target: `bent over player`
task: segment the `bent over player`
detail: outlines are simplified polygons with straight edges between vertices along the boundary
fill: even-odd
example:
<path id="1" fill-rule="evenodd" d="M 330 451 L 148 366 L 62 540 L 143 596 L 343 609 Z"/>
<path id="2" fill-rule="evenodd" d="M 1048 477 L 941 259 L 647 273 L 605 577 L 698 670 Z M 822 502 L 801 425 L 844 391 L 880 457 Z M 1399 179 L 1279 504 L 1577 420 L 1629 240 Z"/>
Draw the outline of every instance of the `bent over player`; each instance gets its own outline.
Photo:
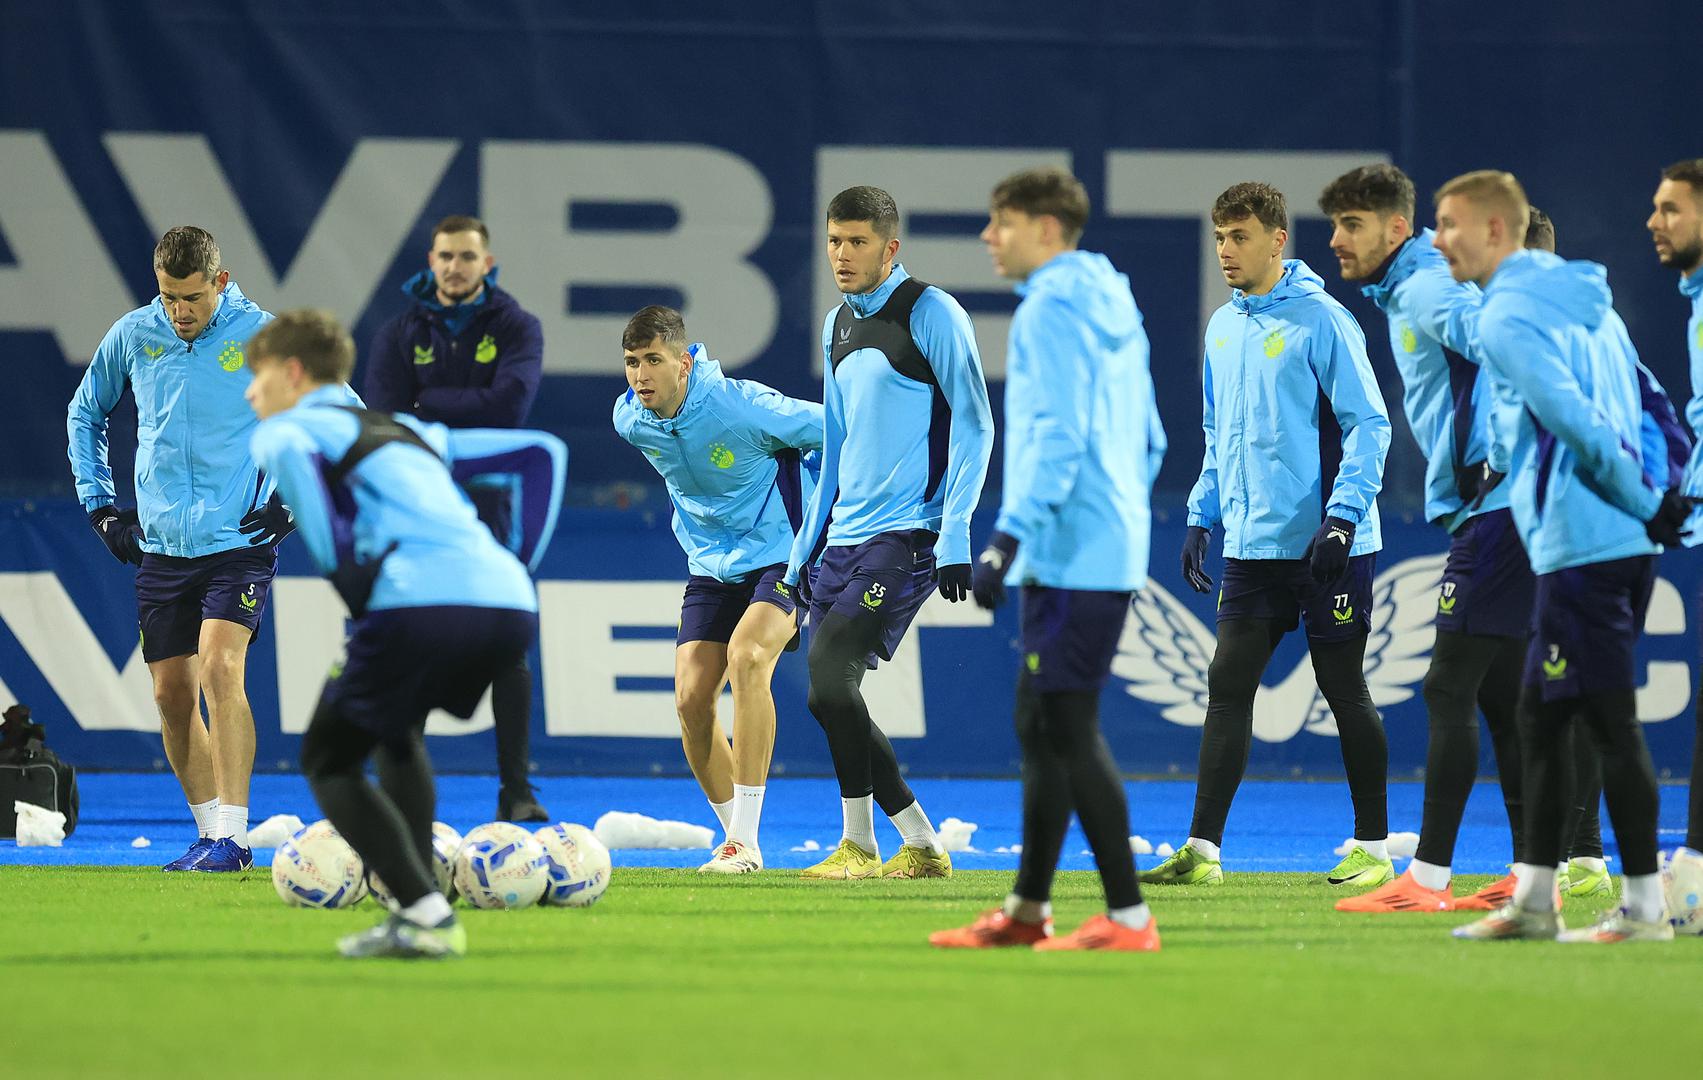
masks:
<path id="1" fill-rule="evenodd" d="M 255 375 L 247 397 L 262 421 L 253 438 L 254 458 L 275 477 L 296 518 L 312 560 L 339 591 L 354 621 L 343 665 L 327 683 L 302 741 L 302 766 L 321 808 L 363 861 L 393 891 L 397 910 L 379 927 L 340 940 L 344 956 L 445 957 L 465 952 L 465 933 L 428 872 L 436 794 L 423 736 L 427 715 L 437 707 L 467 719 L 493 681 L 530 647 L 537 630 L 537 597 L 529 572 L 554 529 L 565 474 L 566 449 L 558 439 L 537 431 L 455 429 L 342 405 L 337 386 L 353 369 L 354 343 L 329 312 L 299 311 L 285 314 L 251 340 L 249 363 Z M 502 475 L 517 492 L 515 554 L 498 543 L 458 484 Z M 364 775 L 369 756 L 377 767 L 377 788 Z"/>
<path id="2" fill-rule="evenodd" d="M 827 211 L 828 257 L 844 301 L 827 316 L 823 331 L 825 426 L 821 478 L 791 554 L 785 582 L 811 589 L 810 708 L 825 730 L 842 795 L 843 840 L 828 858 L 803 873 L 808 878 L 949 876 L 952 865 L 933 827 L 902 775 L 891 744 L 870 716 L 860 691 L 863 676 L 880 660 L 889 660 L 924 600 L 935 586 L 952 603 L 967 597 L 970 583 L 969 521 L 979 497 L 994 439 L 990 406 L 970 318 L 945 291 L 912 278 L 897 262 L 899 210 L 888 192 L 864 185 L 836 194 Z M 902 836 L 902 847 L 886 864 L 880 862 L 874 834 L 872 801 L 881 806 Z"/>
<path id="3" fill-rule="evenodd" d="M 770 682 L 781 652 L 795 641 L 802 613 L 793 588 L 783 582 L 787 559 L 802 513 L 803 484 L 800 452 L 820 449 L 822 438 L 822 406 L 789 398 L 760 383 L 726 377 L 702 343 L 690 343 L 679 311 L 653 305 L 632 316 L 621 341 L 629 390 L 616 400 L 612 421 L 621 437 L 641 450 L 666 482 L 673 508 L 673 531 L 688 557 L 690 576 L 683 599 L 676 651 L 676 700 L 687 761 L 723 827 L 726 839 L 702 872 L 745 873 L 763 868 L 758 827 L 777 722 Z M 715 712 L 721 688 L 731 681 L 735 726 L 731 748 Z"/>

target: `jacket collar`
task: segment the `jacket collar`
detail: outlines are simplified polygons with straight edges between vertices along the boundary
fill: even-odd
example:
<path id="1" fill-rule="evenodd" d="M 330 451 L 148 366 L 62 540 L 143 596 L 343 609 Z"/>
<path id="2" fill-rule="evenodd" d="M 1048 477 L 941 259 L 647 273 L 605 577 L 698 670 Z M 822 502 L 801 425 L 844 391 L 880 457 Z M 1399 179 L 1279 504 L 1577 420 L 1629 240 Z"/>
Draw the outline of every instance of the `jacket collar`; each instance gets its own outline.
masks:
<path id="1" fill-rule="evenodd" d="M 902 263 L 895 263 L 885 281 L 871 292 L 860 294 L 842 294 L 843 300 L 858 318 L 865 318 L 879 311 L 885 304 L 897 287 L 910 276 Z"/>

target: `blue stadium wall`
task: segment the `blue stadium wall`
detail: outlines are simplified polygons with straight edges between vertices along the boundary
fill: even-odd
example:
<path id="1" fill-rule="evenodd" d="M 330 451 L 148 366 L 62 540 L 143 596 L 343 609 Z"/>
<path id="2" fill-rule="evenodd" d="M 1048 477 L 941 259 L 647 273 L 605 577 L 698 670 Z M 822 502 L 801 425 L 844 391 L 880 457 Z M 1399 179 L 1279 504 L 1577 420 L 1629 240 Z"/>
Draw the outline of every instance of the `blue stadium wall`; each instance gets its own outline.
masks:
<path id="1" fill-rule="evenodd" d="M 239 284 L 270 309 L 323 305 L 349 319 L 361 344 L 406 304 L 398 285 L 421 266 L 433 220 L 469 210 L 489 221 L 504 284 L 545 322 L 547 376 L 531 421 L 573 445 L 572 510 L 545 564 L 536 757 L 543 771 L 681 771 L 667 686 L 673 610 L 685 566 L 666 529 L 667 501 L 646 465 L 608 430 L 624 316 L 649 301 L 682 305 L 692 331 L 734 372 L 804 396 L 818 394 L 820 321 L 833 300 L 820 249 L 820 212 L 829 194 L 855 182 L 888 186 L 905 210 L 903 259 L 916 274 L 952 290 L 974 314 L 998 413 L 1009 290 L 993 278 L 976 238 L 991 183 L 1016 167 L 1049 160 L 1074 168 L 1096 203 L 1084 245 L 1106 252 L 1130 277 L 1151 334 L 1159 402 L 1172 442 L 1156 501 L 1158 585 L 1132 617 L 1105 706 L 1114 748 L 1132 772 L 1193 771 L 1199 652 L 1211 648 L 1209 606 L 1170 594 L 1183 498 L 1200 465 L 1198 355 L 1203 314 L 1221 301 L 1203 215 L 1219 189 L 1255 177 L 1284 186 L 1297 217 L 1293 245 L 1362 320 L 1392 408 L 1400 398 L 1379 317 L 1336 277 L 1314 198 L 1329 177 L 1369 159 L 1401 163 L 1424 191 L 1469 167 L 1511 168 L 1557 222 L 1563 254 L 1604 262 L 1641 355 L 1677 398 L 1687 397 L 1683 304 L 1642 229 L 1659 167 L 1703 150 L 1683 110 L 1683 45 L 1703 35 L 1695 3 L 1294 3 L 1250 17 L 1239 4 L 800 2 L 711 6 L 650 0 L 610 8 L 548 3 L 0 3 L 0 347 L 8 398 L 0 444 L 0 696 L 31 702 L 71 760 L 111 767 L 159 765 L 127 574 L 104 556 L 75 509 L 65 457 L 64 406 L 107 325 L 153 295 L 148 253 L 160 230 L 189 220 L 213 229 Z M 899 663 L 870 677 L 913 772 L 959 774 L 1010 772 L 1011 623 L 932 601 Z M 1414 523 L 1422 465 L 1399 418 L 1383 500 L 1391 545 L 1379 565 L 1390 614 L 1372 673 L 1398 776 L 1423 765 L 1424 616 L 1441 535 Z M 340 629 L 335 603 L 287 545 L 283 580 L 251 668 L 262 768 L 285 768 Z M 1660 769 L 1683 776 L 1689 764 L 1696 556 L 1667 556 L 1642 665 L 1641 709 Z M 1256 773 L 1337 773 L 1336 741 L 1305 680 L 1304 655 L 1293 642 L 1275 660 L 1257 714 Z M 782 663 L 780 769 L 826 772 L 825 746 L 803 706 L 802 665 Z M 490 733 L 437 722 L 434 755 L 446 768 L 489 768 Z M 127 401 L 113 418 L 114 466 L 126 501 L 135 418 Z M 983 516 L 998 499 L 998 449 Z"/>

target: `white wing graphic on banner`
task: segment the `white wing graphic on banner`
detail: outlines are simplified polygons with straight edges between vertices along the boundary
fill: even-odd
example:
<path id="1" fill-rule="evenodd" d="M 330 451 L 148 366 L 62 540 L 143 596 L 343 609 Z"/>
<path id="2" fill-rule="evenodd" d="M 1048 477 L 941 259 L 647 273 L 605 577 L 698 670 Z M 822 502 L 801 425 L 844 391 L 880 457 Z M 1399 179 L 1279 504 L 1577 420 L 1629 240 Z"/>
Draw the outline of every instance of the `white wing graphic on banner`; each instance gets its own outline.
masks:
<path id="1" fill-rule="evenodd" d="M 1207 672 L 1217 639 L 1193 613 L 1166 590 L 1151 581 L 1133 602 L 1112 668 L 1130 696 L 1157 706 L 1165 720 L 1183 726 L 1202 726 L 1208 701 Z M 1434 636 L 1435 593 L 1446 558 L 1440 554 L 1405 560 L 1375 578 L 1372 626 L 1368 641 L 1365 671 L 1374 705 L 1383 708 L 1409 699 L 1426 672 Z M 1303 661 L 1276 686 L 1261 684 L 1254 701 L 1253 735 L 1264 742 L 1285 742 L 1304 729 L 1320 735 L 1337 735 L 1334 719 L 1318 691 L 1309 662 Z"/>

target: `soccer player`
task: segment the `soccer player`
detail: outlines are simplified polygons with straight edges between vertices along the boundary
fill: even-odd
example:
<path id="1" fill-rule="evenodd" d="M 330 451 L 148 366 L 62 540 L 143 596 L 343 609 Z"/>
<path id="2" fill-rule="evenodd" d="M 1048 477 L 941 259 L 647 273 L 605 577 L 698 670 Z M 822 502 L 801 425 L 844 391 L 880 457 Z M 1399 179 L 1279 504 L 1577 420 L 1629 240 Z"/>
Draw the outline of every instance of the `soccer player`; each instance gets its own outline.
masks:
<path id="1" fill-rule="evenodd" d="M 1016 689 L 1015 727 L 1023 752 L 1023 845 L 1016 880 L 1003 905 L 964 928 L 937 932 L 929 940 L 938 947 L 1034 946 L 1041 949 L 1155 951 L 1161 946 L 1157 927 L 1142 897 L 1128 840 L 1129 820 L 1122 778 L 1098 725 L 1098 700 L 1124 625 L 1132 592 L 1145 584 L 1150 530 L 1150 489 L 1167 445 L 1154 400 L 1148 340 L 1127 279 L 1102 255 L 1076 249 L 1091 206 L 1081 183 L 1065 169 L 1041 168 L 1013 174 L 992 190 L 990 222 L 981 235 L 1000 275 L 1018 282 L 1019 303 L 1010 330 L 1007 368 L 1004 497 L 994 529 L 972 572 L 975 602 L 991 610 L 1005 601 L 1007 584 L 1020 586 L 1022 654 Z M 1096 857 L 1108 909 L 1068 935 L 1053 938 L 1049 893 L 1073 809 Z"/>
<path id="2" fill-rule="evenodd" d="M 1140 877 L 1155 884 L 1213 884 L 1222 880 L 1220 844 L 1230 806 L 1245 770 L 1251 741 L 1253 700 L 1265 668 L 1281 638 L 1303 621 L 1318 686 L 1336 719 L 1355 817 L 1354 846 L 1326 878 L 1333 885 L 1374 887 L 1394 877 L 1387 849 L 1387 744 L 1363 675 L 1376 551 L 1382 546 L 1376 502 L 1390 439 L 1390 424 L 1359 326 L 1303 261 L 1283 259 L 1289 221 L 1284 195 L 1266 183 L 1242 183 L 1223 191 L 1211 209 L 1218 258 L 1232 298 L 1209 319 L 1203 368 L 1205 452 L 1201 474 L 1188 500 L 1188 531 L 1182 555 L 1183 577 L 1198 592 L 1212 588 L 1203 566 L 1212 528 L 1223 525 L 1225 565 L 1218 601 L 1216 650 L 1208 672 L 1209 699 L 1199 758 L 1197 790 L 1189 839 L 1174 855 Z"/>
<path id="3" fill-rule="evenodd" d="M 1452 853 L 1480 760 L 1476 710 L 1482 708 L 1496 755 L 1516 867 L 1524 862 L 1517 711 L 1535 582 L 1508 507 L 1509 485 L 1484 481 L 1489 438 L 1490 379 L 1482 378 L 1472 339 L 1482 293 L 1474 283 L 1455 281 L 1429 230 L 1415 234 L 1415 189 L 1407 175 L 1391 164 L 1374 164 L 1351 170 L 1325 187 L 1318 204 L 1334 225 L 1330 243 L 1345 281 L 1361 283 L 1361 290 L 1386 314 L 1393 355 L 1404 386 L 1403 403 L 1410 427 L 1427 461 L 1424 515 L 1452 536 L 1436 614 L 1436 640 L 1423 688 L 1430 721 L 1423 820 L 1416 858 L 1400 877 L 1368 893 L 1337 902 L 1337 910 L 1359 912 L 1427 912 L 1498 908 L 1512 896 L 1513 874 L 1471 897 L 1455 898 L 1450 889 Z"/>
<path id="4" fill-rule="evenodd" d="M 302 741 L 302 766 L 322 810 L 363 861 L 394 892 L 396 908 L 381 926 L 341 939 L 339 950 L 348 957 L 448 957 L 465 953 L 465 933 L 428 872 L 436 794 L 422 734 L 429 712 L 440 707 L 465 720 L 492 682 L 531 646 L 537 627 L 537 596 L 528 572 L 553 533 L 564 477 L 567 449 L 554 437 L 540 432 L 449 428 L 345 405 L 337 386 L 354 367 L 354 343 L 331 314 L 305 309 L 283 314 L 250 340 L 248 362 L 254 377 L 246 395 L 260 423 L 252 438 L 254 458 L 274 477 L 293 511 L 313 562 L 338 590 L 354 620 L 344 662 L 327 683 Z M 516 492 L 515 554 L 498 543 L 460 486 L 499 476 Z M 377 788 L 364 775 L 369 757 L 377 768 Z"/>
<path id="5" fill-rule="evenodd" d="M 497 286 L 498 271 L 485 224 L 474 216 L 452 215 L 434 226 L 427 267 L 403 284 L 411 306 L 377 331 L 369 354 L 364 394 L 368 407 L 380 412 L 401 412 L 456 428 L 518 428 L 526 422 L 541 380 L 543 339 L 539 320 L 522 308 L 512 295 Z M 499 776 L 497 819 L 539 823 L 550 819 L 528 779 L 533 678 L 524 653 L 512 668 L 494 681 L 491 693 Z M 494 486 L 468 490 L 481 518 L 503 544 L 517 527 L 508 489 Z"/>
<path id="6" fill-rule="evenodd" d="M 1703 157 L 1679 162 L 1666 168 L 1653 198 L 1654 208 L 1646 223 L 1661 264 L 1679 273 L 1679 290 L 1692 304 L 1686 339 L 1689 352 L 1692 393 L 1685 412 L 1694 430 L 1703 429 Z M 1686 849 L 1675 858 L 1703 859 L 1703 693 L 1698 694 L 1697 729 L 1689 787 L 1689 816 Z M 1699 443 L 1686 469 L 1685 490 L 1692 495 L 1703 494 L 1703 442 Z"/>
<path id="7" fill-rule="evenodd" d="M 1527 861 L 1509 904 L 1454 933 L 1468 939 L 1544 938 L 1601 943 L 1671 938 L 1657 874 L 1656 835 L 1658 796 L 1654 772 L 1636 717 L 1634 652 L 1653 584 L 1655 558 L 1664 544 L 1677 544 L 1692 504 L 1673 487 L 1664 494 L 1647 478 L 1643 457 L 1643 405 L 1636 353 L 1613 306 L 1603 267 L 1522 249 L 1530 212 L 1524 191 L 1512 174 L 1488 170 L 1460 175 L 1437 190 L 1437 244 L 1457 280 L 1477 282 L 1486 292 L 1477 324 L 1481 361 L 1521 404 L 1509 479 L 1514 517 L 1539 582 L 1520 708 Z M 1594 927 L 1567 933 L 1561 923 L 1555 886 L 1565 815 L 1559 770 L 1571 768 L 1568 746 L 1575 715 L 1582 717 L 1601 754 L 1603 786 L 1623 861 L 1623 906 Z"/>
<path id="8" fill-rule="evenodd" d="M 899 216 L 893 197 L 879 188 L 859 185 L 836 194 L 826 211 L 828 258 L 844 301 L 828 314 L 823 327 L 824 434 L 821 476 L 792 550 L 784 582 L 810 588 L 812 639 L 809 652 L 809 707 L 825 730 L 842 796 L 843 835 L 835 851 L 803 874 L 813 879 L 949 877 L 952 864 L 926 814 L 902 776 L 893 747 L 869 714 L 859 688 L 866 671 L 891 656 L 932 587 L 952 603 L 964 600 L 970 587 L 969 522 L 985 478 L 994 435 L 987 392 L 970 319 L 946 292 L 914 278 L 897 262 Z M 882 864 L 874 834 L 872 801 L 879 804 L 901 834 L 902 847 Z"/>
<path id="9" fill-rule="evenodd" d="M 246 653 L 257 633 L 276 569 L 278 542 L 293 529 L 289 514 L 248 452 L 255 419 L 242 400 L 250 380 L 242 352 L 249 337 L 271 319 L 232 282 L 213 236 L 196 226 L 169 229 L 153 250 L 158 299 L 118 320 L 105 336 L 68 407 L 69 458 L 79 498 L 95 530 L 116 560 L 134 565 L 142 655 L 150 671 L 166 756 L 183 790 L 199 834 L 187 852 L 163 867 L 167 871 L 236 872 L 252 865 L 246 827 L 256 732 L 245 690 Z M 108 418 L 128 386 L 137 406 L 136 509 L 119 511 L 107 456 Z"/>
<path id="10" fill-rule="evenodd" d="M 629 390 L 616 400 L 612 419 L 619 436 L 640 449 L 666 481 L 673 508 L 673 530 L 688 558 L 690 576 L 683 599 L 676 654 L 676 702 L 687 761 L 723 827 L 726 839 L 701 872 L 744 873 L 763 869 L 758 829 L 777 722 L 770 682 L 781 652 L 796 641 L 803 610 L 792 587 L 781 581 L 803 508 L 800 452 L 819 450 L 822 440 L 822 407 L 790 398 L 760 383 L 726 377 L 703 343 L 691 343 L 679 311 L 653 305 L 634 314 L 622 335 L 623 357 Z M 715 712 L 721 688 L 730 682 L 735 703 L 732 748 Z"/>

